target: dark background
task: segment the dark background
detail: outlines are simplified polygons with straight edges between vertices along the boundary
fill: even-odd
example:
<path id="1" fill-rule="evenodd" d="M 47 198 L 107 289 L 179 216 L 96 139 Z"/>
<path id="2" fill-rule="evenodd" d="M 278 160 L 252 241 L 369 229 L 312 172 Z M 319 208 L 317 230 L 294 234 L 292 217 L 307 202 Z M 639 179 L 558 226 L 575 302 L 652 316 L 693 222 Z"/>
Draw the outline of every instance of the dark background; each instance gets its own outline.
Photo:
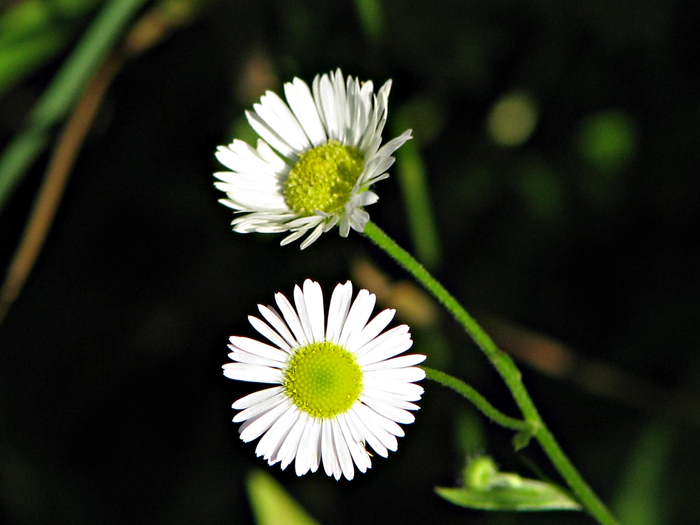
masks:
<path id="1" fill-rule="evenodd" d="M 27 286 L 0 328 L 0 522 L 13 524 L 152 523 L 252 523 L 244 482 L 252 468 L 266 468 L 320 523 L 593 523 L 583 514 L 488 514 L 457 508 L 435 496 L 433 487 L 456 485 L 467 454 L 489 452 L 503 469 L 534 477 L 530 462 L 557 479 L 535 444 L 517 455 L 510 446 L 511 433 L 485 421 L 453 394 L 429 382 L 417 419 L 389 459 L 376 458 L 371 471 L 350 482 L 270 468 L 238 439 L 230 403 L 253 389 L 222 377 L 228 335 L 255 335 L 245 317 L 310 276 L 327 289 L 356 275 L 358 260 L 370 260 L 395 283 L 409 278 L 358 233 L 341 240 L 335 230 L 301 253 L 296 245 L 279 248 L 281 237 L 231 234 L 229 210 L 216 203 L 214 147 L 242 134 L 241 116 L 266 87 L 280 92 L 281 83 L 342 67 L 344 72 L 380 84 L 393 78 L 386 140 L 400 133 L 395 117 L 415 129 L 426 170 L 443 254 L 433 271 L 505 343 L 505 324 L 565 343 L 578 359 L 574 368 L 547 373 L 547 366 L 527 359 L 520 364 L 536 404 L 569 455 L 601 497 L 631 523 L 700 523 L 697 495 L 700 366 L 695 331 L 700 320 L 700 287 L 696 249 L 699 222 L 700 86 L 694 78 L 698 67 L 697 6 L 689 2 L 540 2 L 383 1 L 383 30 L 376 40 L 365 32 L 352 2 L 212 2 L 193 23 L 125 67 L 112 86 L 77 163 L 52 231 Z M 517 414 L 504 386 L 457 324 L 443 314 L 437 321 L 414 328 L 415 350 L 477 388 L 507 413 Z M 525 143 L 507 148 L 491 139 L 485 124 L 496 101 L 513 92 L 528 93 L 539 120 Z M 42 156 L 0 217 L 0 263 L 5 267 L 13 253 L 47 160 Z M 377 186 L 380 202 L 368 208 L 373 220 L 408 249 L 412 244 L 397 176 Z M 31 101 L 59 66 L 60 56 L 7 95 L 5 101 Z M 22 112 L 2 102 L 4 140 L 21 127 Z M 419 119 L 410 120 L 415 105 L 431 109 Z"/>

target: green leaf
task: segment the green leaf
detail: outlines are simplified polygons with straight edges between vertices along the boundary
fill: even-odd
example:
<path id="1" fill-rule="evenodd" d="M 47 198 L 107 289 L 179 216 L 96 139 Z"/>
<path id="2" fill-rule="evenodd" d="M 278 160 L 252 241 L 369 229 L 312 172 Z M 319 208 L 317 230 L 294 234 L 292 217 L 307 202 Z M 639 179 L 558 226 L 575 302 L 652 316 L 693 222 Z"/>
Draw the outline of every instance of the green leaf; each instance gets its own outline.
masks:
<path id="1" fill-rule="evenodd" d="M 518 451 L 528 446 L 531 440 L 534 436 L 534 433 L 530 431 L 521 431 L 514 435 L 512 440 L 515 450 Z"/>
<path id="2" fill-rule="evenodd" d="M 677 428 L 665 421 L 653 421 L 644 428 L 638 438 L 636 445 L 632 448 L 617 495 L 613 502 L 613 508 L 622 523 L 643 523 L 647 525 L 661 525 L 669 522 L 667 503 L 672 484 L 668 478 L 669 463 L 677 440 Z"/>
<path id="3" fill-rule="evenodd" d="M 247 486 L 249 498 L 255 519 L 256 525 L 276 525 L 282 523 L 290 525 L 318 525 L 316 521 L 308 515 L 304 509 L 287 493 L 281 485 L 276 482 L 272 476 L 261 470 L 255 470 L 247 477 Z"/>
<path id="4" fill-rule="evenodd" d="M 483 456 L 474 459 L 467 465 L 464 475 L 464 486 L 459 488 L 436 487 L 437 494 L 446 500 L 456 505 L 472 509 L 498 511 L 539 511 L 562 510 L 581 510 L 580 504 L 561 488 L 551 483 L 522 477 L 517 474 L 499 472 L 491 458 Z"/>

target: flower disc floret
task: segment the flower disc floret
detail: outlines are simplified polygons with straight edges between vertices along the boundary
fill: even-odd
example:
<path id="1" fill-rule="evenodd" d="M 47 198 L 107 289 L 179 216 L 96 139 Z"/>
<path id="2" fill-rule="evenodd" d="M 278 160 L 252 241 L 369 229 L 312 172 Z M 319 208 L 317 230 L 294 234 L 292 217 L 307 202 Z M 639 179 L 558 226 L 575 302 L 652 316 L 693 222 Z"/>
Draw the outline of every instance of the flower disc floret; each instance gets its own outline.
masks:
<path id="1" fill-rule="evenodd" d="M 356 148 L 345 146 L 334 139 L 302 154 L 290 172 L 284 186 L 285 202 L 289 208 L 302 216 L 314 215 L 317 210 L 329 214 L 339 212 L 350 199 L 355 183 L 363 171 L 363 154 Z"/>
<path id="2" fill-rule="evenodd" d="M 316 418 L 328 419 L 347 411 L 358 399 L 362 391 L 362 372 L 353 354 L 342 347 L 331 342 L 325 341 L 302 347 L 294 354 L 287 365 L 283 383 L 285 391 L 299 409 Z"/>

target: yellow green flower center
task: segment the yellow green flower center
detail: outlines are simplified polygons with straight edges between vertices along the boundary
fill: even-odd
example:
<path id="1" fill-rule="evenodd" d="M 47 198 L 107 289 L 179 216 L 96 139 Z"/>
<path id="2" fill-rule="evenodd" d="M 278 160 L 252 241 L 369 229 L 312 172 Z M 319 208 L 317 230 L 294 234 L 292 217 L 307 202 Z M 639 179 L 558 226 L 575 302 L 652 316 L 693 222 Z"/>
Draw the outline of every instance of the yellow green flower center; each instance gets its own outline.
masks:
<path id="1" fill-rule="evenodd" d="M 326 341 L 317 343 L 312 343 L 300 348 L 291 358 L 285 370 L 283 384 L 286 393 L 298 408 L 315 418 L 328 419 L 349 410 L 361 395 L 363 374 L 353 354 L 344 348 L 334 343 Z"/>
<path id="2" fill-rule="evenodd" d="M 330 214 L 341 210 L 350 197 L 355 184 L 362 173 L 364 166 L 364 158 L 361 152 L 356 148 L 344 145 L 334 140 L 330 140 L 326 143 L 304 152 L 291 170 L 285 183 L 283 193 L 287 206 L 301 216 L 313 215 L 317 210 Z"/>

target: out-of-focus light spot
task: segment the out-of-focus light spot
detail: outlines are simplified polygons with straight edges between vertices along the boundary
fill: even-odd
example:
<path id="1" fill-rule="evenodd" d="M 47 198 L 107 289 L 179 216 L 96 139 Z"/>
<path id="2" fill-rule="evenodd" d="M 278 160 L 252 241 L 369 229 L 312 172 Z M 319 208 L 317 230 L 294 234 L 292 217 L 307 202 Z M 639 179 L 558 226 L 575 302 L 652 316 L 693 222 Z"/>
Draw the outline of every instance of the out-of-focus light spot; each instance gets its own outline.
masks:
<path id="1" fill-rule="evenodd" d="M 513 147 L 521 145 L 527 141 L 533 132 L 537 124 L 539 114 L 536 102 L 531 96 L 523 92 L 513 92 L 502 96 L 491 108 L 486 119 L 486 131 L 493 142 L 502 147 Z"/>
<path id="2" fill-rule="evenodd" d="M 514 179 L 518 191 L 524 203 L 532 215 L 543 220 L 553 220 L 560 216 L 565 206 L 565 190 L 560 180 L 552 169 L 542 161 L 532 160 L 520 166 Z"/>
<path id="3" fill-rule="evenodd" d="M 399 134 L 409 128 L 413 130 L 413 135 L 416 141 L 422 146 L 426 146 L 435 140 L 443 130 L 446 120 L 446 112 L 443 105 L 434 98 L 427 96 L 419 96 L 407 102 L 396 110 L 394 118 L 395 125 L 394 132 Z"/>
<path id="4" fill-rule="evenodd" d="M 579 134 L 579 151 L 584 158 L 598 168 L 606 170 L 616 170 L 625 166 L 634 155 L 637 145 L 637 135 L 636 128 L 631 118 L 623 112 L 615 110 L 609 110 L 591 115 L 583 122 Z"/>
<path id="5" fill-rule="evenodd" d="M 265 91 L 275 89 L 279 84 L 279 80 L 274 68 L 273 60 L 261 49 L 255 48 L 245 57 L 241 71 L 237 78 L 237 89 L 241 102 L 246 105 L 257 101 Z"/>

